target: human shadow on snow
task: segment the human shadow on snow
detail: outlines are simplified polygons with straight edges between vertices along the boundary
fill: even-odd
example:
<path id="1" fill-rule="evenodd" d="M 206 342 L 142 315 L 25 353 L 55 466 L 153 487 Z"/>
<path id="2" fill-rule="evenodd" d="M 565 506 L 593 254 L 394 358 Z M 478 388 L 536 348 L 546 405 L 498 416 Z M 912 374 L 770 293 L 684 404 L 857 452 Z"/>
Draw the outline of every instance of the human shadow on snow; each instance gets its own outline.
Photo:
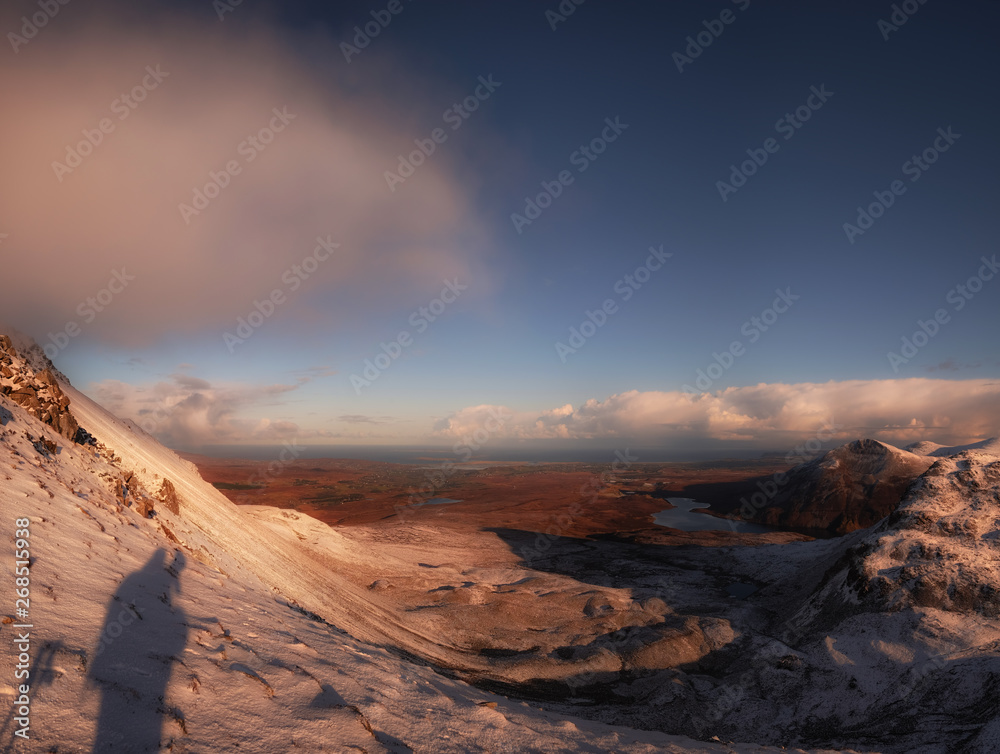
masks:
<path id="1" fill-rule="evenodd" d="M 185 647 L 187 640 L 186 614 L 179 606 L 172 604 L 172 596 L 180 591 L 179 575 L 186 565 L 184 555 L 177 551 L 168 565 L 166 549 L 159 548 L 143 567 L 126 578 L 108 603 L 103 628 L 98 638 L 95 659 L 90 665 L 88 676 L 100 689 L 101 698 L 97 729 L 92 751 L 96 754 L 108 752 L 143 752 L 160 750 L 164 715 L 169 714 L 183 726 L 183 717 L 178 711 L 166 709 L 164 699 L 173 664 Z"/>

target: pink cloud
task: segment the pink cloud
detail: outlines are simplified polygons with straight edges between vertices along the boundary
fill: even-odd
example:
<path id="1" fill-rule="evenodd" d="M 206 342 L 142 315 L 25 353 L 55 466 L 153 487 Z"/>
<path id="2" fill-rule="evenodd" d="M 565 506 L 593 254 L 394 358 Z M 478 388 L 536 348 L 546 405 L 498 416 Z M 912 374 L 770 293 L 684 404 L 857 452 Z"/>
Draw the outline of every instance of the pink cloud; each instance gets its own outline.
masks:
<path id="1" fill-rule="evenodd" d="M 459 439 L 470 435 L 485 422 L 491 411 L 506 410 L 510 415 L 497 439 L 516 440 L 543 439 L 632 439 L 651 442 L 689 438 L 693 440 L 739 441 L 752 445 L 768 446 L 813 434 L 825 426 L 835 425 L 837 438 L 873 437 L 901 445 L 928 438 L 943 443 L 958 443 L 1000 435 L 1000 383 L 988 380 L 959 381 L 915 378 L 898 380 L 858 380 L 826 383 L 770 384 L 730 388 L 714 393 L 695 395 L 683 392 L 629 391 L 600 400 L 592 399 L 577 408 L 568 405 L 539 413 L 486 405 L 464 408 L 437 422 L 431 435 L 438 439 Z"/>
<path id="2" fill-rule="evenodd" d="M 63 17 L 0 69 L 0 84 L 7 101 L 0 155 L 5 177 L 0 187 L 5 262 L 0 319 L 33 334 L 42 342 L 73 320 L 89 335 L 132 347 L 151 343 L 164 334 L 229 330 L 275 287 L 290 293 L 279 317 L 287 332 L 327 329 L 386 308 L 419 304 L 448 277 L 474 281 L 479 295 L 489 292 L 485 275 L 479 275 L 484 236 L 462 181 L 445 150 L 426 163 L 405 187 L 390 193 L 383 175 L 423 131 L 412 115 L 423 91 L 396 68 L 391 77 L 374 56 L 346 84 L 318 79 L 300 61 L 291 44 L 262 29 L 245 29 L 167 18 L 150 30 L 103 20 L 90 25 Z M 312 252 L 318 235 L 340 244 L 339 251 L 293 293 L 282 282 L 282 274 Z M 193 192 L 224 172 L 229 162 L 241 169 L 198 216 L 183 217 L 179 204 L 193 204 Z M 67 164 L 67 146 L 86 141 L 84 130 L 101 141 L 72 173 L 55 174 L 53 162 Z M 87 305 L 121 269 L 135 278 L 100 309 Z M 121 94 L 155 83 L 133 110 L 122 104 Z M 278 124 L 283 128 L 258 149 L 247 138 Z M 295 116 L 277 121 L 275 111 Z M 102 120 L 111 133 L 100 134 Z"/>

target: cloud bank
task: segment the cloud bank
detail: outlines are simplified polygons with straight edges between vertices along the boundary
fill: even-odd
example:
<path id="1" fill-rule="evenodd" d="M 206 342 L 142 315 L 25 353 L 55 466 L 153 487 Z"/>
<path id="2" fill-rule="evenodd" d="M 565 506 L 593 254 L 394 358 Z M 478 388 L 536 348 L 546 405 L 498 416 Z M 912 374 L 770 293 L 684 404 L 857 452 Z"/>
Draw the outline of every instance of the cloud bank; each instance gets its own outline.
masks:
<path id="1" fill-rule="evenodd" d="M 420 304 L 448 278 L 474 282 L 480 295 L 488 286 L 479 271 L 483 234 L 462 180 L 444 153 L 434 155 L 406 185 L 391 193 L 383 175 L 425 130 L 414 119 L 428 93 L 396 68 L 390 73 L 374 53 L 350 69 L 351 79 L 322 78 L 313 59 L 308 69 L 291 39 L 262 28 L 188 20 L 172 13 L 145 27 L 103 20 L 80 23 L 68 7 L 23 50 L 6 56 L 0 71 L 0 90 L 5 92 L 4 137 L 0 142 L 3 274 L 0 320 L 31 334 L 42 344 L 72 321 L 85 335 L 123 346 L 145 346 L 168 334 L 213 333 L 232 328 L 276 288 L 288 295 L 278 319 L 285 332 L 324 332 L 383 310 Z M 338 252 L 292 290 L 286 272 L 313 252 L 318 236 L 340 244 Z M 331 69 L 343 62 L 335 45 L 310 42 L 309 55 L 330 54 Z"/>
<path id="2" fill-rule="evenodd" d="M 180 372 L 158 382 L 138 386 L 110 379 L 90 386 L 86 393 L 117 415 L 131 419 L 170 447 L 192 447 L 216 444 L 270 444 L 293 438 L 316 443 L 467 444 L 506 446 L 522 442 L 538 442 L 552 447 L 590 443 L 597 445 L 628 443 L 671 449 L 725 447 L 772 449 L 790 447 L 823 431 L 823 438 L 841 442 L 869 436 L 900 446 L 927 439 L 951 446 L 1000 435 L 1000 382 L 987 380 L 906 379 L 755 385 L 696 395 L 681 392 L 629 391 L 600 400 L 591 399 L 575 409 L 571 404 L 536 412 L 489 404 L 466 407 L 429 424 L 421 441 L 419 424 L 388 416 L 345 414 L 334 418 L 345 428 L 335 431 L 325 429 L 331 417 L 318 419 L 317 427 L 269 418 L 311 377 L 299 377 L 295 384 L 217 384 Z"/>
<path id="3" fill-rule="evenodd" d="M 630 440 L 648 443 L 707 442 L 741 443 L 751 447 L 773 448 L 809 436 L 826 427 L 835 427 L 834 437 L 844 441 L 867 436 L 900 445 L 928 438 L 949 445 L 1000 435 L 1000 382 L 988 380 L 958 381 L 918 378 L 895 380 L 859 380 L 821 383 L 761 384 L 696 395 L 683 392 L 629 391 L 600 400 L 591 399 L 575 409 L 571 404 L 540 412 L 527 412 L 508 407 L 485 405 L 464 408 L 436 422 L 432 435 L 443 440 L 470 438 L 499 408 L 513 415 L 493 437 L 495 441 L 512 440 Z"/>
<path id="4" fill-rule="evenodd" d="M 246 413 L 261 413 L 269 405 L 281 400 L 301 385 L 235 385 L 217 386 L 198 378 L 176 373 L 170 379 L 143 386 L 136 386 L 116 380 L 106 380 L 92 386 L 87 392 L 93 399 L 116 415 L 134 421 L 139 427 L 170 447 L 188 448 L 217 444 L 273 444 L 302 436 L 300 428 L 296 423 L 265 418 L 245 418 Z"/>

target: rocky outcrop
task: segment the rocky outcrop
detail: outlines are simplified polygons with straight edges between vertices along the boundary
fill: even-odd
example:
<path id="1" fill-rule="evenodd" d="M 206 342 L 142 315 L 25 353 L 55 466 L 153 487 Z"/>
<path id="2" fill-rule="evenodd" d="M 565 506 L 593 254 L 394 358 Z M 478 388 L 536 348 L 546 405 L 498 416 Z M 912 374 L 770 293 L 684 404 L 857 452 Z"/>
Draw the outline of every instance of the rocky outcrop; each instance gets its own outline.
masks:
<path id="1" fill-rule="evenodd" d="M 155 496 L 169 511 L 176 515 L 180 514 L 180 506 L 175 487 L 169 479 L 164 478 L 158 491 Z"/>
<path id="2" fill-rule="evenodd" d="M 31 415 L 50 426 L 67 439 L 75 442 L 80 426 L 69 409 L 70 401 L 60 387 L 56 376 L 50 367 L 35 372 L 27 360 L 20 357 L 10 337 L 0 334 L 0 394 L 22 407 Z"/>
<path id="3" fill-rule="evenodd" d="M 989 618 L 1000 618 L 1000 539 L 997 524 L 1000 519 L 1000 459 L 987 454 L 967 451 L 956 456 L 938 461 L 914 487 L 897 510 L 845 555 L 844 582 L 849 602 L 872 610 L 895 611 L 911 607 L 924 607 L 964 614 L 976 613 Z"/>

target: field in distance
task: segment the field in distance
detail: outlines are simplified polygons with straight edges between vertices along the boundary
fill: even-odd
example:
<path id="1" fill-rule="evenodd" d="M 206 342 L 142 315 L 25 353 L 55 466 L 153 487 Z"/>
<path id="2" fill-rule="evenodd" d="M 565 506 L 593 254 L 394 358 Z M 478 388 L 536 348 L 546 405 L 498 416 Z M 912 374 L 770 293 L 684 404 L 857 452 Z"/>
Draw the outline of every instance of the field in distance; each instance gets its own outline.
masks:
<path id="1" fill-rule="evenodd" d="M 577 463 L 516 464 L 480 462 L 446 465 L 429 461 L 427 466 L 347 459 L 306 459 L 277 464 L 243 459 L 216 458 L 184 454 L 199 467 L 202 476 L 235 503 L 292 508 L 335 526 L 407 522 L 459 527 L 506 528 L 542 532 L 557 524 L 560 536 L 581 537 L 603 535 L 640 542 L 708 544 L 726 544 L 745 541 L 787 541 L 800 536 L 779 532 L 763 535 L 742 535 L 726 531 L 680 532 L 653 524 L 653 514 L 672 507 L 665 498 L 693 496 L 720 512 L 737 509 L 739 495 L 754 488 L 753 481 L 789 467 L 773 458 L 693 463 L 633 463 L 627 468 L 613 469 L 611 464 Z M 693 487 L 700 495 L 684 492 Z M 442 499 L 460 501 L 439 504 Z"/>

